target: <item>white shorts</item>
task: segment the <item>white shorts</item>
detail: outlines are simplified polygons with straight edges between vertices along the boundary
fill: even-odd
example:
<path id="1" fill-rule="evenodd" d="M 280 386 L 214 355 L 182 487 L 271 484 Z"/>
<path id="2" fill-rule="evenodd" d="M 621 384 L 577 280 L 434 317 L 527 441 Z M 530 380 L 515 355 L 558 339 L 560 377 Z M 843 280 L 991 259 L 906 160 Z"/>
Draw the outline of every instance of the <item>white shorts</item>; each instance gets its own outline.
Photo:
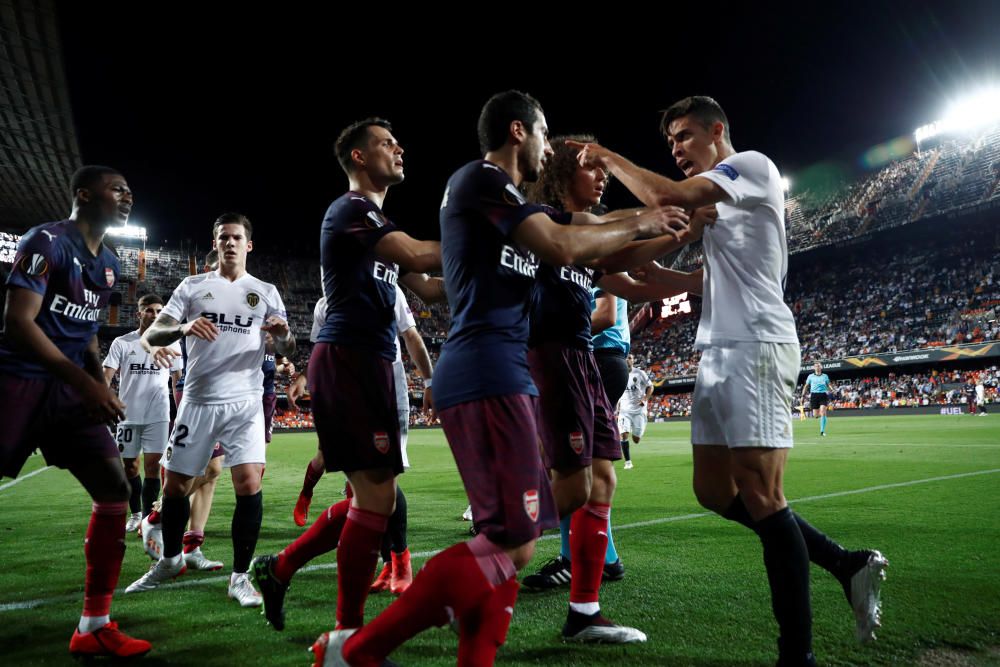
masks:
<path id="1" fill-rule="evenodd" d="M 712 346 L 703 350 L 695 386 L 692 409 L 692 443 L 696 445 L 725 445 L 735 447 L 789 448 L 793 446 L 792 427 L 792 403 L 800 365 L 800 349 L 798 343 L 735 342 L 725 345 Z"/>
<path id="2" fill-rule="evenodd" d="M 621 411 L 617 419 L 618 429 L 620 434 L 630 433 L 634 437 L 641 438 L 644 433 L 647 423 L 647 417 L 645 408 L 638 411 Z"/>
<path id="3" fill-rule="evenodd" d="M 409 420 L 410 411 L 409 402 L 408 384 L 405 372 L 401 363 L 398 364 L 394 362 L 393 367 L 395 394 L 396 392 L 397 411 L 400 434 L 400 441 L 402 465 L 406 470 L 410 467 L 407 454 L 407 447 Z"/>
<path id="4" fill-rule="evenodd" d="M 162 454 L 166 446 L 169 432 L 169 424 L 165 421 L 147 424 L 142 424 L 127 422 L 122 422 L 117 425 L 115 437 L 122 458 L 134 459 L 138 457 L 140 453 L 157 454 Z"/>
<path id="5" fill-rule="evenodd" d="M 258 398 L 222 404 L 203 404 L 189 403 L 184 396 L 175 419 L 174 427 L 161 463 L 167 470 L 194 477 L 204 474 L 216 442 L 220 443 L 225 453 L 224 467 L 252 463 L 265 464 L 265 433 L 262 401 Z"/>

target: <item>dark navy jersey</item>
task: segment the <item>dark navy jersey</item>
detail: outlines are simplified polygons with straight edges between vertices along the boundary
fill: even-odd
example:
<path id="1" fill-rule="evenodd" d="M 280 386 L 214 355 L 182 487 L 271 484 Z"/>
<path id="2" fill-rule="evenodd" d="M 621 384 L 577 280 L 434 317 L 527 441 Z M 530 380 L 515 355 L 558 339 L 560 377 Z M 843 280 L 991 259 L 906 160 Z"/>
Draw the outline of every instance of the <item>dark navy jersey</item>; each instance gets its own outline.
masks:
<path id="1" fill-rule="evenodd" d="M 591 268 L 575 265 L 556 267 L 543 262 L 539 266 L 531 297 L 529 346 L 533 347 L 542 343 L 553 342 L 580 349 L 591 349 L 591 289 L 604 273 Z M 561 212 L 546 206 L 545 211 L 557 224 L 570 224 L 572 214 Z"/>
<path id="2" fill-rule="evenodd" d="M 186 378 L 186 374 L 188 357 L 187 352 L 186 337 L 182 336 L 179 340 L 181 351 L 183 365 L 183 369 L 181 371 L 180 378 L 175 383 L 174 387 L 175 391 L 183 391 Z"/>
<path id="3" fill-rule="evenodd" d="M 265 351 L 264 360 L 262 365 L 263 379 L 263 394 L 268 395 L 275 394 L 275 385 L 274 383 L 276 371 L 276 355 Z"/>
<path id="4" fill-rule="evenodd" d="M 24 288 L 44 296 L 41 307 L 35 321 L 49 339 L 74 363 L 82 367 L 86 348 L 99 329 L 99 313 L 108 303 L 120 273 L 120 267 L 116 252 L 102 244 L 97 256 L 92 255 L 74 222 L 66 220 L 42 225 L 30 229 L 20 240 L 12 269 L 7 281 L 8 286 Z M 39 378 L 50 375 L 30 353 L 14 349 L 5 339 L 0 339 L 0 371 L 23 377 Z"/>
<path id="5" fill-rule="evenodd" d="M 435 370 L 434 398 L 436 407 L 442 408 L 486 397 L 513 394 L 538 395 L 531 380 L 526 359 L 530 297 L 539 263 L 534 255 L 514 242 L 510 235 L 524 219 L 543 210 L 541 206 L 528 204 L 507 173 L 494 164 L 480 160 L 463 166 L 449 180 L 440 211 L 442 265 L 452 319 L 448 337 Z"/>
<path id="6" fill-rule="evenodd" d="M 320 251 L 323 288 L 327 303 L 326 320 L 316 341 L 348 346 L 361 346 L 371 348 L 385 358 L 394 361 L 396 332 L 394 311 L 398 265 L 377 256 L 373 247 L 387 234 L 398 228 L 386 218 L 379 207 L 365 197 L 354 192 L 348 192 L 330 204 L 322 226 Z"/>

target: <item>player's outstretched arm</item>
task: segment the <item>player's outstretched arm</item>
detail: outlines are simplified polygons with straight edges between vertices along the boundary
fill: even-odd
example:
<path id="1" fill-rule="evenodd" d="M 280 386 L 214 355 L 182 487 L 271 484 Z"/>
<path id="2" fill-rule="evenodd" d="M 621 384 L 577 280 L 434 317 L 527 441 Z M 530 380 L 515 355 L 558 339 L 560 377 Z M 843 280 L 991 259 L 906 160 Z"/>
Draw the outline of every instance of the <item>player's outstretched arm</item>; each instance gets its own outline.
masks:
<path id="1" fill-rule="evenodd" d="M 703 290 L 703 268 L 690 272 L 683 272 L 665 268 L 654 261 L 629 271 L 630 275 L 638 285 L 647 285 L 643 293 L 634 297 L 624 297 L 630 300 L 638 301 L 647 297 L 651 299 L 665 298 L 685 291 L 700 295 Z M 617 273 L 612 280 L 617 280 Z M 664 291 L 669 293 L 660 296 Z"/>
<path id="2" fill-rule="evenodd" d="M 426 304 L 429 304 L 446 301 L 447 297 L 443 278 L 429 276 L 425 273 L 408 273 L 398 279 L 401 283 L 411 291 Z"/>
<path id="3" fill-rule="evenodd" d="M 589 263 L 619 251 L 637 237 L 655 237 L 668 236 L 676 240 L 686 227 L 687 215 L 674 208 L 656 208 L 616 221 L 603 224 L 580 224 L 562 225 L 555 223 L 546 213 L 536 213 L 528 217 L 517 226 L 513 233 L 514 240 L 534 253 L 543 261 L 554 266 Z"/>
<path id="4" fill-rule="evenodd" d="M 418 273 L 437 270 L 441 269 L 440 243 L 435 241 L 424 241 L 418 240 L 401 231 L 391 231 L 384 236 L 373 246 L 376 254 L 397 264 L 405 270 Z"/>
<path id="5" fill-rule="evenodd" d="M 599 166 L 607 170 L 641 201 L 648 206 L 676 205 L 688 209 L 695 209 L 715 204 L 726 199 L 726 194 L 719 186 L 704 178 L 691 178 L 684 181 L 675 181 L 638 166 L 622 156 L 596 143 L 584 143 L 568 141 L 567 145 L 579 150 L 578 159 L 583 166 Z"/>

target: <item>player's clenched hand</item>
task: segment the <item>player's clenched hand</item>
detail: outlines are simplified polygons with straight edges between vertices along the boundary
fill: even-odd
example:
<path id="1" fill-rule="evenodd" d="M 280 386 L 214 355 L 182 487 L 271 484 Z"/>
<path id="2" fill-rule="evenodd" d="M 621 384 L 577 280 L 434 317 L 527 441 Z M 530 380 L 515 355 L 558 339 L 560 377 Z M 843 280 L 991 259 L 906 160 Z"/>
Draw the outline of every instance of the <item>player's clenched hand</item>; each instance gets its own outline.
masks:
<path id="1" fill-rule="evenodd" d="M 290 329 L 286 321 L 277 316 L 271 315 L 261 327 L 261 329 L 268 332 L 277 339 L 286 339 L 290 333 Z"/>
<path id="2" fill-rule="evenodd" d="M 424 390 L 422 402 L 422 409 L 427 415 L 429 419 L 433 418 L 434 409 L 433 402 L 433 395 L 431 387 L 425 387 Z"/>
<path id="3" fill-rule="evenodd" d="M 298 399 L 302 397 L 306 393 L 307 387 L 307 378 L 304 372 L 302 373 L 288 386 L 287 393 L 289 404 L 298 409 L 297 403 Z"/>
<path id="4" fill-rule="evenodd" d="M 87 416 L 95 422 L 102 423 L 115 423 L 125 418 L 125 406 L 106 384 L 95 380 L 82 394 L 83 406 Z"/>
<path id="5" fill-rule="evenodd" d="M 185 336 L 193 336 L 200 339 L 208 341 L 212 341 L 216 340 L 220 333 L 217 327 L 211 321 L 204 317 L 200 317 L 181 326 L 181 333 Z"/>
<path id="6" fill-rule="evenodd" d="M 169 369 L 172 367 L 174 358 L 181 356 L 180 352 L 170 347 L 157 347 L 153 346 L 150 351 L 154 364 L 165 369 Z"/>
<path id="7" fill-rule="evenodd" d="M 679 241 L 688 228 L 688 214 L 678 207 L 665 207 L 647 210 L 638 215 L 638 235 L 642 237 L 657 237 L 669 234 Z"/>
<path id="8" fill-rule="evenodd" d="M 716 206 L 712 205 L 696 209 L 690 214 L 689 229 L 685 236 L 685 240 L 692 242 L 699 240 L 703 233 L 705 227 L 714 225 L 718 217 Z"/>
<path id="9" fill-rule="evenodd" d="M 570 140 L 566 140 L 566 145 L 571 149 L 578 150 L 577 158 L 580 165 L 585 168 L 598 167 L 608 170 L 608 160 L 612 153 L 611 151 L 596 143 L 587 143 Z"/>

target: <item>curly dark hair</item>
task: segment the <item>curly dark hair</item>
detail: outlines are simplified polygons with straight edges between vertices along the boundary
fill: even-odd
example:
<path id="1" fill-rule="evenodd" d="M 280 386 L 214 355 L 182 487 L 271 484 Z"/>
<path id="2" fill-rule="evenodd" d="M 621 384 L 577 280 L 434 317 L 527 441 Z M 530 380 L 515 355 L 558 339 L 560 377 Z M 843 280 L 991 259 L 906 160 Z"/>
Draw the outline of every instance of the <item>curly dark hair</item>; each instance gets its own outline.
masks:
<path id="1" fill-rule="evenodd" d="M 533 202 L 548 205 L 563 211 L 566 205 L 566 198 L 574 176 L 579 166 L 577 158 L 578 152 L 567 146 L 566 141 L 574 141 L 582 143 L 596 143 L 595 136 L 587 134 L 557 136 L 550 139 L 550 144 L 553 150 L 553 155 L 546 163 L 537 182 L 527 184 L 526 195 Z"/>

